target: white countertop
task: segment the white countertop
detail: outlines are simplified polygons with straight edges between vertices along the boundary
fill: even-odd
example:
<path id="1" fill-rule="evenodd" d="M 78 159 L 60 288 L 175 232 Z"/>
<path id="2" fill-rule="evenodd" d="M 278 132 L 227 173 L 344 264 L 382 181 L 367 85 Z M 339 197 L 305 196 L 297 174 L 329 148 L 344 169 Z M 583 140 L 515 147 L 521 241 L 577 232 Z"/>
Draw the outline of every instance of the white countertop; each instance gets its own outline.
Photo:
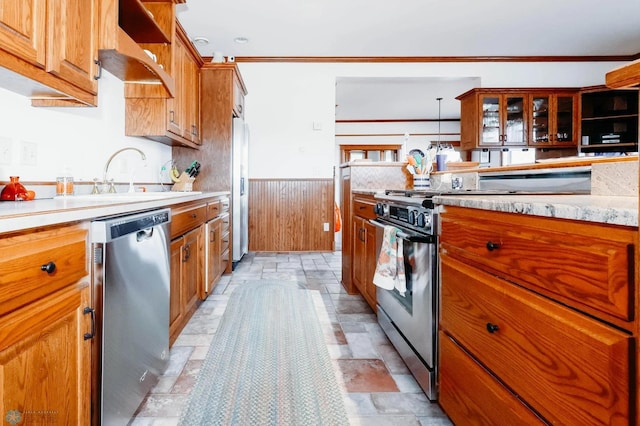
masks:
<path id="1" fill-rule="evenodd" d="M 77 198 L 71 196 L 62 198 L 44 199 L 38 199 L 30 201 L 0 201 L 0 233 L 33 228 L 61 223 L 78 221 L 155 209 L 191 201 L 229 194 L 229 192 L 212 192 L 192 193 L 184 192 L 168 198 L 149 200 L 125 200 L 119 201 L 89 200 L 85 197 Z"/>
<path id="2" fill-rule="evenodd" d="M 464 196 L 439 196 L 433 198 L 436 204 L 473 208 L 487 210 L 575 220 L 638 227 L 638 197 L 616 196 L 579 195 L 466 195 Z"/>

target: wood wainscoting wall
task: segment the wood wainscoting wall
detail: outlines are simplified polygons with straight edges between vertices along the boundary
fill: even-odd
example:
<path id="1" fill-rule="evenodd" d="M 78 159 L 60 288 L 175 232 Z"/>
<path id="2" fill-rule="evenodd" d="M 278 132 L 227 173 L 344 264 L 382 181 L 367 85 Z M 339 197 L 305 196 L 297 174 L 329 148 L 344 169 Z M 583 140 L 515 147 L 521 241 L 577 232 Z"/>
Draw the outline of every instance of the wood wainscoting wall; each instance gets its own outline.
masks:
<path id="1" fill-rule="evenodd" d="M 334 251 L 334 179 L 249 179 L 249 251 L 281 252 L 292 251 Z M 324 223 L 329 223 L 329 231 L 324 230 Z"/>

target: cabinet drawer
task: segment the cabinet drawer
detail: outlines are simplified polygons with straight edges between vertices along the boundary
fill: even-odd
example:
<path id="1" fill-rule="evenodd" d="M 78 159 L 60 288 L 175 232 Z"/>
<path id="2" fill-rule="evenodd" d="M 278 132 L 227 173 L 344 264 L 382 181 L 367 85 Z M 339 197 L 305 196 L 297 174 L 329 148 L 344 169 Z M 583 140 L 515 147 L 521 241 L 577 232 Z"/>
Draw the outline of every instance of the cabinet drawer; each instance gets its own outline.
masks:
<path id="1" fill-rule="evenodd" d="M 225 213 L 229 212 L 230 205 L 230 201 L 228 197 L 227 197 L 220 199 L 221 207 L 221 213 Z"/>
<path id="2" fill-rule="evenodd" d="M 230 228 L 230 216 L 227 214 L 222 217 L 222 222 L 221 229 L 223 234 L 226 233 L 228 233 Z"/>
<path id="3" fill-rule="evenodd" d="M 210 220 L 220 215 L 221 211 L 221 202 L 218 200 L 210 202 L 207 205 L 207 220 Z"/>
<path id="4" fill-rule="evenodd" d="M 207 206 L 203 204 L 201 205 L 178 208 L 172 210 L 171 228 L 171 239 L 175 238 L 196 227 L 205 222 L 207 215 Z"/>
<path id="5" fill-rule="evenodd" d="M 439 351 L 440 367 L 439 402 L 443 409 L 455 424 L 496 425 L 528 425 L 545 424 L 513 394 L 509 391 L 447 336 L 440 332 L 440 344 Z"/>
<path id="6" fill-rule="evenodd" d="M 358 216 L 368 219 L 374 219 L 376 216 L 374 211 L 375 203 L 375 199 L 368 199 L 364 198 L 356 197 L 353 202 L 353 215 Z"/>
<path id="7" fill-rule="evenodd" d="M 79 226 L 72 226 L 16 235 L 0 238 L 0 297 L 0 315 L 4 314 L 74 283 L 87 275 L 87 230 Z M 47 265 L 53 269 L 50 273 L 44 269 Z"/>
<path id="8" fill-rule="evenodd" d="M 580 223 L 527 216 L 473 210 L 473 217 L 463 213 L 464 209 L 447 208 L 446 213 L 442 215 L 441 246 L 444 251 L 478 265 L 482 268 L 597 316 L 600 312 L 625 321 L 634 320 L 634 294 L 633 281 L 634 233 L 627 229 L 596 224 Z"/>
<path id="9" fill-rule="evenodd" d="M 442 279 L 441 292 L 441 329 L 456 340 L 477 359 L 547 420 L 555 424 L 611 424 L 629 420 L 630 388 L 632 384 L 632 352 L 635 342 L 631 336 L 533 293 L 474 268 L 443 254 L 441 258 Z"/>

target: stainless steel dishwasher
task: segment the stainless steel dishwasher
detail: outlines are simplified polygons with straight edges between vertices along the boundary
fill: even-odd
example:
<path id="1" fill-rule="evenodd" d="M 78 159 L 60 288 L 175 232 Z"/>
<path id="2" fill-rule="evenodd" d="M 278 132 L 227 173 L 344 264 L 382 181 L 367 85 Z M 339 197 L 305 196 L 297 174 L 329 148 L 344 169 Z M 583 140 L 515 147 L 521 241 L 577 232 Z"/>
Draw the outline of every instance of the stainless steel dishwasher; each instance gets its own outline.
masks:
<path id="1" fill-rule="evenodd" d="M 94 220 L 91 225 L 92 259 L 94 290 L 93 294 L 101 337 L 99 341 L 101 346 L 93 352 L 101 357 L 101 376 L 96 380 L 100 387 L 101 425 L 126 425 L 148 392 L 155 384 L 159 375 L 166 369 L 169 356 L 169 282 L 170 278 L 169 253 L 169 225 L 171 217 L 169 208 L 136 214 Z"/>

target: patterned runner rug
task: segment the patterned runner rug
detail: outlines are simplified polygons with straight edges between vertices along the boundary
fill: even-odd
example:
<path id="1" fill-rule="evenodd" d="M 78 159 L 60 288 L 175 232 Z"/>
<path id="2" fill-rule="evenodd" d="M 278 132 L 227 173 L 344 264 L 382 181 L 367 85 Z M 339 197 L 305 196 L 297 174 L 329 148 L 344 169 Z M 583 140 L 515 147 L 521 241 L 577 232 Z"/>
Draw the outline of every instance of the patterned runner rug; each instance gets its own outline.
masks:
<path id="1" fill-rule="evenodd" d="M 180 420 L 180 425 L 348 425 L 347 416 L 312 299 L 310 291 L 299 288 L 296 282 L 257 282 L 241 285 L 232 294 Z"/>

